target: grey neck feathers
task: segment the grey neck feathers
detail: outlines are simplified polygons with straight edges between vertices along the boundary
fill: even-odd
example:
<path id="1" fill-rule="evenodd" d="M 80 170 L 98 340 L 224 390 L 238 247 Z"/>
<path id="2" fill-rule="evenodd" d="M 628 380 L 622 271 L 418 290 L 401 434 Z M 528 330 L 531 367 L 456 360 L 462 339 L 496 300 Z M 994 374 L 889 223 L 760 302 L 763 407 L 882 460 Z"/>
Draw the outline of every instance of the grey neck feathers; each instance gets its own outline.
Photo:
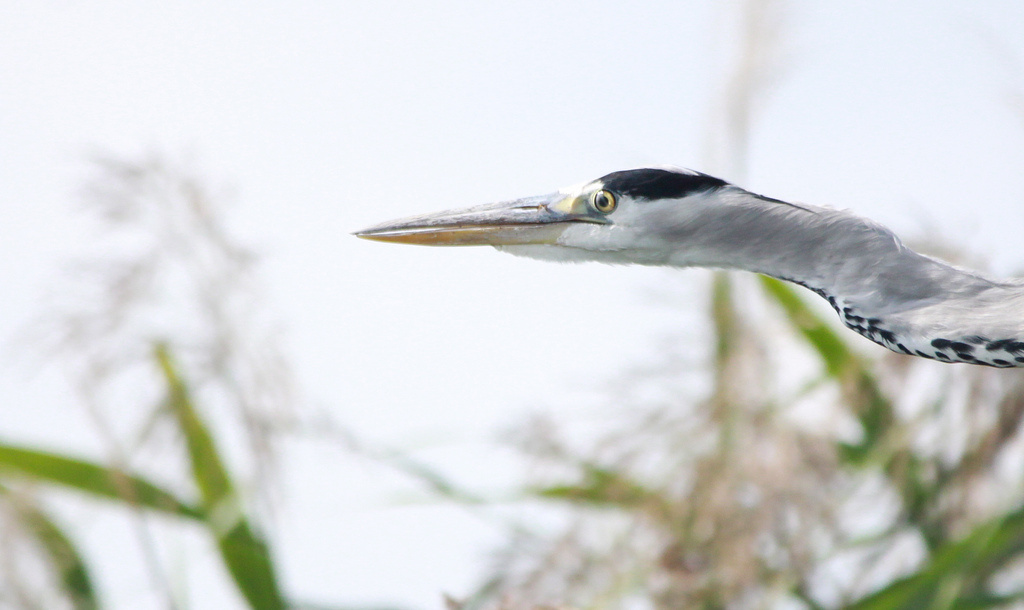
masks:
<path id="1" fill-rule="evenodd" d="M 844 211 L 786 203 L 757 196 L 737 188 L 719 191 L 721 205 L 709 206 L 696 222 L 665 226 L 675 243 L 688 244 L 671 264 L 715 266 L 753 271 L 803 285 L 827 299 L 847 326 L 893 351 L 937 359 L 1005 367 L 1024 366 L 1024 283 L 1017 281 L 995 281 L 909 250 L 889 229 Z"/>

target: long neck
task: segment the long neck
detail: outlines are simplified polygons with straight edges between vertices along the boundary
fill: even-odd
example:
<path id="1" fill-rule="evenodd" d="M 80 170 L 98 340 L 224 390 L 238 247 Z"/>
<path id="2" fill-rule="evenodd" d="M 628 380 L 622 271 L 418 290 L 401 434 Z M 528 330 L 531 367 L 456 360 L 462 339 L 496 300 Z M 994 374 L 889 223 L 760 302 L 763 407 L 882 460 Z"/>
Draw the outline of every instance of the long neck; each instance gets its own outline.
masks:
<path id="1" fill-rule="evenodd" d="M 843 211 L 784 203 L 738 191 L 715 210 L 701 230 L 693 232 L 684 264 L 701 264 L 746 269 L 803 285 L 827 299 L 845 324 L 866 337 L 894 351 L 936 359 L 999 366 L 1024 366 L 1024 282 L 997 282 L 919 254 L 906 247 L 889 229 Z"/>

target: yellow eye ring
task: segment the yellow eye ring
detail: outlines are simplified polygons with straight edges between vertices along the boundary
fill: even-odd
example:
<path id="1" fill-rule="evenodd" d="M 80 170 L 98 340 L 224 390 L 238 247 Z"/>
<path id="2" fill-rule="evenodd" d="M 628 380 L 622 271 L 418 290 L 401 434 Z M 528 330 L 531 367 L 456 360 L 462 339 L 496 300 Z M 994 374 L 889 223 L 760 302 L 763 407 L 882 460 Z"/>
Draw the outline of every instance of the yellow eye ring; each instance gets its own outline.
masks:
<path id="1" fill-rule="evenodd" d="M 602 190 L 596 191 L 591 195 L 591 204 L 594 209 L 603 214 L 609 214 L 616 209 L 617 203 L 615 195 L 611 192 L 607 190 Z"/>

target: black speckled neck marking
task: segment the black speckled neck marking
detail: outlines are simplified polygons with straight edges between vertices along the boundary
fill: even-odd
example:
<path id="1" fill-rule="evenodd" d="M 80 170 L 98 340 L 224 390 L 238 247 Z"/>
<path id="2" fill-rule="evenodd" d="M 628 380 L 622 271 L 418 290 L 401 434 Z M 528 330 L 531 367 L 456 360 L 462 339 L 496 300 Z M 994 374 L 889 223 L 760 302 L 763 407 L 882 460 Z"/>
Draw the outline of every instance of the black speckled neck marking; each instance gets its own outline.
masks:
<path id="1" fill-rule="evenodd" d="M 931 341 L 931 345 L 936 351 L 936 357 L 942 360 L 967 362 L 992 366 L 1002 368 L 1024 365 L 1024 341 L 1017 339 L 1005 339 L 993 340 L 977 335 L 964 337 L 959 340 L 953 340 L 942 338 L 938 338 Z"/>
<path id="2" fill-rule="evenodd" d="M 852 307 L 840 305 L 836 298 L 821 289 L 808 286 L 802 282 L 786 279 L 791 282 L 805 287 L 826 299 L 846 326 L 872 341 L 895 352 L 952 363 L 956 362 L 983 365 L 1001 368 L 1019 367 L 1024 366 L 1024 339 L 1020 338 L 994 340 L 978 335 L 970 335 L 955 339 L 937 338 L 932 340 L 927 351 L 920 349 L 911 350 L 895 333 L 885 327 L 883 319 L 862 316 Z"/>

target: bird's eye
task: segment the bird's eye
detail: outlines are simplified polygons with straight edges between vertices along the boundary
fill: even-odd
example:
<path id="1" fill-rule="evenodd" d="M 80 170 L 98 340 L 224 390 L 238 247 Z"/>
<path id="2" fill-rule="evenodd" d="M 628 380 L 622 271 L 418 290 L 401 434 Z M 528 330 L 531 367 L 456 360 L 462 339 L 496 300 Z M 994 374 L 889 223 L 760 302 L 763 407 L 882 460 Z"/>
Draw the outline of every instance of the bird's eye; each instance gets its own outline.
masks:
<path id="1" fill-rule="evenodd" d="M 593 193 L 591 197 L 591 202 L 594 209 L 603 214 L 608 214 L 614 211 L 617 205 L 617 202 L 615 196 L 612 192 L 605 190 L 601 190 Z"/>

